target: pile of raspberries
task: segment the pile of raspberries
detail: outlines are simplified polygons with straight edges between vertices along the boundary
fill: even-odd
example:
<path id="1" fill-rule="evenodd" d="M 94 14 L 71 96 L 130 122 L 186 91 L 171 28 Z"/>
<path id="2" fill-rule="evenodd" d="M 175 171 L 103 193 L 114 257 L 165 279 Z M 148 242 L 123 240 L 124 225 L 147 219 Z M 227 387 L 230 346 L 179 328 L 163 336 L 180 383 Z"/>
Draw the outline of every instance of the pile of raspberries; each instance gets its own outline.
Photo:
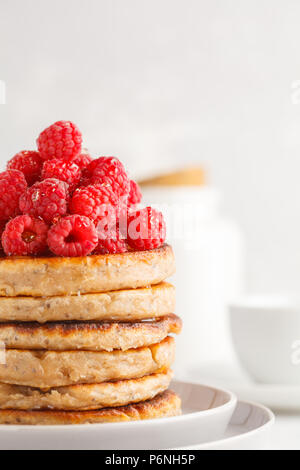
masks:
<path id="1" fill-rule="evenodd" d="M 51 254 L 68 257 L 83 256 L 94 254 L 122 253 L 134 250 L 148 250 L 160 247 L 165 242 L 166 228 L 162 214 L 151 207 L 140 208 L 142 194 L 137 183 L 129 178 L 122 163 L 116 157 L 101 157 L 93 160 L 90 155 L 82 152 L 82 135 L 77 126 L 70 121 L 59 121 L 44 130 L 37 139 L 37 151 L 21 151 L 8 162 L 6 171 L 0 174 L 0 230 L 2 249 L 7 256 L 43 256 Z"/>

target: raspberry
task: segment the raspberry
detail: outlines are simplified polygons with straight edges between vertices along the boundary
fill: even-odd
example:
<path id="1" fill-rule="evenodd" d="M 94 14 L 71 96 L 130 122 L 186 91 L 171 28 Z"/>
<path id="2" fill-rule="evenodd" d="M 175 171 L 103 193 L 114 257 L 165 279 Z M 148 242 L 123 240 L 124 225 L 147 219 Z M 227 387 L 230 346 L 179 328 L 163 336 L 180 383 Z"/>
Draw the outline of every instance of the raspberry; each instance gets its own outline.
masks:
<path id="1" fill-rule="evenodd" d="M 96 160 L 92 160 L 87 166 L 87 167 L 82 170 L 82 178 L 80 184 L 82 186 L 87 186 L 91 184 L 91 180 L 94 170 L 96 167 L 99 161 L 99 159 L 94 159 Z"/>
<path id="2" fill-rule="evenodd" d="M 2 245 L 1 241 L 2 239 L 2 235 L 4 231 L 6 224 L 5 222 L 0 222 L 0 257 L 1 255 L 3 250 L 2 249 Z"/>
<path id="3" fill-rule="evenodd" d="M 23 173 L 28 184 L 30 186 L 36 182 L 40 178 L 42 167 L 43 161 L 40 156 L 39 152 L 35 151 L 22 151 L 17 154 L 10 160 L 8 161 L 7 166 L 7 170 L 13 169 L 21 171 Z"/>
<path id="4" fill-rule="evenodd" d="M 2 235 L 2 244 L 4 251 L 7 256 L 15 256 L 38 255 L 44 253 L 47 247 L 47 237 L 48 227 L 44 221 L 30 217 L 29 215 L 20 215 L 8 222 Z"/>
<path id="5" fill-rule="evenodd" d="M 55 222 L 60 217 L 65 215 L 67 211 L 68 193 L 68 187 L 67 183 L 57 180 L 59 179 L 50 178 L 36 183 L 23 194 L 20 199 L 20 208 L 23 213 L 44 219 L 44 221 L 50 224 Z"/>
<path id="6" fill-rule="evenodd" d="M 126 236 L 124 237 L 122 233 L 120 223 L 120 219 L 118 219 L 105 225 L 100 223 L 97 224 L 96 227 L 98 235 L 98 244 L 93 254 L 119 253 L 123 253 L 128 251 L 128 248 L 126 240 Z"/>
<path id="7" fill-rule="evenodd" d="M 128 205 L 130 206 L 135 205 L 140 203 L 142 199 L 142 194 L 141 190 L 139 186 L 135 181 L 131 180 L 130 183 L 130 191 L 128 199 Z"/>
<path id="8" fill-rule="evenodd" d="M 128 242 L 131 247 L 136 250 L 148 250 L 158 248 L 164 243 L 166 236 L 166 225 L 162 213 L 150 207 L 147 207 L 143 209 L 129 214 L 128 219 Z"/>
<path id="9" fill-rule="evenodd" d="M 42 159 L 46 160 L 54 158 L 70 160 L 76 157 L 81 152 L 82 139 L 82 135 L 76 125 L 69 121 L 58 121 L 43 131 L 37 139 L 37 145 Z"/>
<path id="10" fill-rule="evenodd" d="M 74 163 L 82 170 L 88 167 L 88 166 L 92 161 L 92 157 L 88 154 L 84 154 L 82 153 L 75 157 L 72 161 Z"/>
<path id="11" fill-rule="evenodd" d="M 130 188 L 130 183 L 123 165 L 117 158 L 113 157 L 101 157 L 98 159 L 93 161 L 89 168 L 90 172 L 93 167 L 91 181 L 92 184 L 96 184 L 109 185 L 114 193 L 121 198 L 127 198 L 129 194 Z"/>
<path id="12" fill-rule="evenodd" d="M 90 178 L 87 176 L 86 169 L 83 169 L 82 172 L 82 176 L 80 182 L 78 186 L 81 187 L 87 186 L 91 184 Z"/>
<path id="13" fill-rule="evenodd" d="M 1 240 L 3 232 L 4 232 L 6 224 L 6 222 L 0 222 L 0 240 Z"/>
<path id="14" fill-rule="evenodd" d="M 27 188 L 27 184 L 23 173 L 18 170 L 8 170 L 0 174 L 0 221 L 5 222 L 19 214 L 20 214 L 19 205 L 19 199 L 21 195 L 25 192 Z"/>
<path id="15" fill-rule="evenodd" d="M 98 185 L 89 185 L 89 186 L 77 188 L 73 194 L 70 203 L 70 212 L 73 214 L 83 215 L 98 223 L 101 219 L 106 218 L 108 224 L 115 222 L 118 203 L 118 199 L 114 194 L 109 187 Z"/>
<path id="16" fill-rule="evenodd" d="M 81 171 L 77 165 L 71 161 L 67 161 L 55 159 L 45 161 L 43 166 L 42 173 L 42 179 L 53 178 L 66 182 L 69 186 L 69 191 L 71 192 L 75 189 L 79 182 L 81 177 Z"/>
<path id="17" fill-rule="evenodd" d="M 62 218 L 57 224 L 51 227 L 48 233 L 48 245 L 50 249 L 55 255 L 72 257 L 77 256 L 85 256 L 91 253 L 97 245 L 98 241 L 97 231 L 92 221 L 88 217 L 77 215 L 71 215 Z"/>
<path id="18" fill-rule="evenodd" d="M 91 178 L 95 169 L 98 165 L 105 157 L 100 157 L 100 158 L 92 160 L 87 166 L 86 169 L 86 176 L 90 178 Z"/>
<path id="19" fill-rule="evenodd" d="M 124 253 L 128 251 L 127 245 L 125 240 L 124 239 L 114 238 L 108 238 L 104 239 L 99 239 L 98 244 L 96 248 L 93 253 L 97 255 L 102 254 L 107 254 Z"/>

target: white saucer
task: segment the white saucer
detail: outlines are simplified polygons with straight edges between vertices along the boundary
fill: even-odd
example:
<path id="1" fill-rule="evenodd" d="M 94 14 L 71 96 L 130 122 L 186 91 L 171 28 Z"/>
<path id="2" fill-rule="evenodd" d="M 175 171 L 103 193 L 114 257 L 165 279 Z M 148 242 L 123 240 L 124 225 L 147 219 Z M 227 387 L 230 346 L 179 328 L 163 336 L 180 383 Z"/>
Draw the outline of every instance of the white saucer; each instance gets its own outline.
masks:
<path id="1" fill-rule="evenodd" d="M 192 370 L 180 375 L 180 378 L 188 381 L 192 376 L 194 381 L 204 383 L 209 383 L 217 387 L 224 387 L 234 392 L 237 396 L 239 400 L 255 402 L 261 403 L 266 406 L 276 411 L 300 411 L 300 386 L 292 385 L 269 385 L 256 383 L 249 378 L 238 366 L 234 366 L 230 364 L 210 364 L 198 370 Z"/>
<path id="2" fill-rule="evenodd" d="M 230 385 L 240 400 L 248 400 L 261 403 L 269 407 L 275 411 L 300 411 L 300 386 L 267 385 L 246 383 L 248 384 L 232 384 Z"/>
<path id="3" fill-rule="evenodd" d="M 271 430 L 274 424 L 275 420 L 273 413 L 268 409 L 260 405 L 244 402 L 239 402 L 227 430 L 222 439 L 205 444 L 196 445 L 196 446 L 179 447 L 175 450 L 263 450 L 268 448 Z"/>
<path id="4" fill-rule="evenodd" d="M 195 445 L 201 443 L 219 439 L 223 436 L 236 407 L 237 399 L 231 392 L 206 386 L 177 381 L 172 383 L 172 389 L 178 393 L 182 399 L 183 409 L 183 415 L 176 417 L 132 422 L 86 425 L 62 426 L 0 426 L 0 450 L 21 450 L 25 449 L 40 450 L 74 450 L 78 449 L 83 450 L 122 450 L 163 449 L 180 446 Z"/>

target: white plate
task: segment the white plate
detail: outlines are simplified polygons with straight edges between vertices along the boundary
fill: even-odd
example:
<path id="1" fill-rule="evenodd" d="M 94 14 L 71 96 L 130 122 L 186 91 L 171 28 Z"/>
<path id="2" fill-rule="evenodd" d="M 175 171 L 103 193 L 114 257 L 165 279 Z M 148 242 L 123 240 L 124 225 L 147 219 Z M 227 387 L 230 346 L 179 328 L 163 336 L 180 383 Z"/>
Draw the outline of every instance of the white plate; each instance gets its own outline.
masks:
<path id="1" fill-rule="evenodd" d="M 177 450 L 263 450 L 269 448 L 270 432 L 274 424 L 275 420 L 273 413 L 268 409 L 260 405 L 246 402 L 238 402 L 236 409 L 227 430 L 221 440 L 211 442 L 206 444 L 202 444 L 194 446 L 181 447 L 177 447 Z"/>
<path id="2" fill-rule="evenodd" d="M 174 381 L 171 388 L 181 396 L 183 405 L 183 416 L 134 422 L 67 426 L 0 426 L 0 450 L 19 450 L 28 449 L 37 450 L 74 449 L 119 450 L 162 449 L 179 446 L 193 445 L 221 438 L 227 428 L 236 406 L 237 399 L 231 392 L 197 384 Z"/>

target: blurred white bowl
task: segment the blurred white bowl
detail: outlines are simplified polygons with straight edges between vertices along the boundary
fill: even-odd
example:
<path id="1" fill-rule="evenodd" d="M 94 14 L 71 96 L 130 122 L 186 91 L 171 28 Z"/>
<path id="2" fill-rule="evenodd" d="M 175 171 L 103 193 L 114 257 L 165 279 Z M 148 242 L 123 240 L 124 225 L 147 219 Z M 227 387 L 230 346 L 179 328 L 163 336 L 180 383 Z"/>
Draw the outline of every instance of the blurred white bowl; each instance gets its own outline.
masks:
<path id="1" fill-rule="evenodd" d="M 241 299 L 230 306 L 230 318 L 233 341 L 238 356 L 245 369 L 257 382 L 269 384 L 281 384 L 300 385 L 300 303 L 297 299 L 276 296 L 264 297 L 259 296 Z"/>
<path id="2" fill-rule="evenodd" d="M 143 203 L 157 206 L 164 214 L 166 219 L 168 236 L 168 242 L 172 244 L 176 260 L 176 273 L 171 280 L 176 286 L 176 313 L 183 318 L 184 329 L 177 341 L 177 357 L 175 367 L 175 372 L 181 375 L 188 369 L 193 369 L 206 367 L 207 363 L 230 362 L 234 359 L 234 352 L 231 344 L 227 308 L 229 300 L 238 296 L 243 292 L 243 238 L 239 229 L 234 222 L 223 217 L 220 211 L 221 196 L 218 190 L 212 187 L 205 186 L 193 187 L 174 187 L 152 186 L 143 188 Z"/>

